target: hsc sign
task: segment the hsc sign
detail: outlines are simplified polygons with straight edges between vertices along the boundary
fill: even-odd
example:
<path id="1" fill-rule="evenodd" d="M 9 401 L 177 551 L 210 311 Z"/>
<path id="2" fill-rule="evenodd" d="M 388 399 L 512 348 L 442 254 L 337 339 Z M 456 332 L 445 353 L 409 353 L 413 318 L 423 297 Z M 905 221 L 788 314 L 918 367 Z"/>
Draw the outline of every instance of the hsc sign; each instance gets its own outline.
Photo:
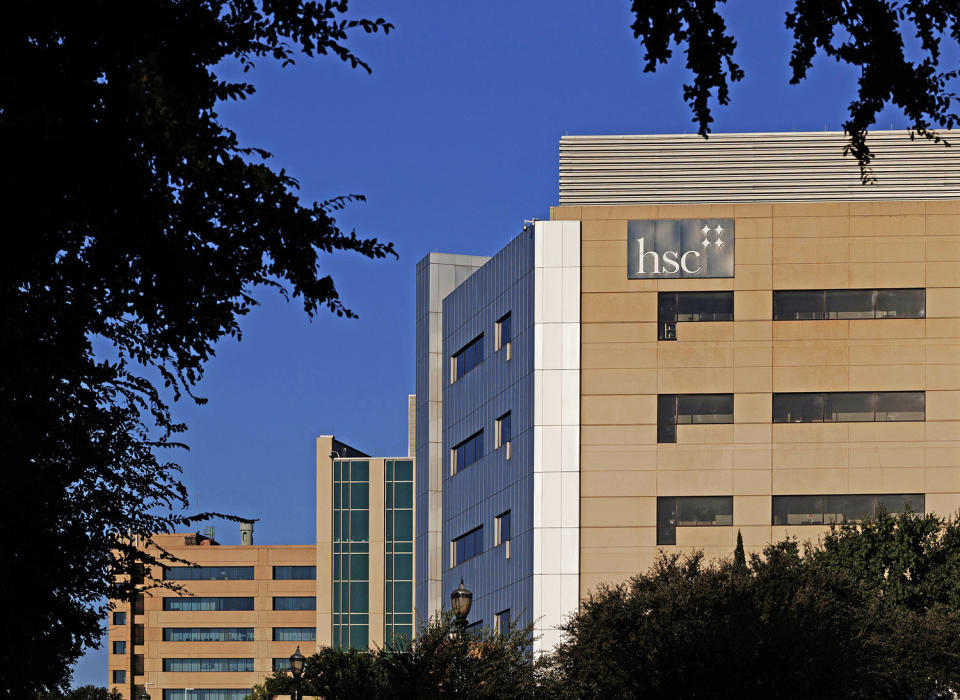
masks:
<path id="1" fill-rule="evenodd" d="M 674 220 L 632 220 L 628 222 L 628 255 L 627 270 L 629 279 L 700 278 L 721 278 L 734 276 L 734 219 L 678 219 Z"/>

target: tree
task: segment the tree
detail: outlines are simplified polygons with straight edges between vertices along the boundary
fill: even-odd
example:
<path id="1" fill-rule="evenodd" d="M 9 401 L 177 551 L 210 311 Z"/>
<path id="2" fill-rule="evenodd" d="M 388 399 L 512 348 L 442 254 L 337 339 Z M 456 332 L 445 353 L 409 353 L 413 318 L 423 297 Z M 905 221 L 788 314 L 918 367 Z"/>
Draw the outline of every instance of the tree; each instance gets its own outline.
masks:
<path id="1" fill-rule="evenodd" d="M 530 649 L 532 628 L 511 629 L 503 634 L 486 629 L 459 632 L 450 614 L 433 619 L 420 628 L 416 640 L 402 640 L 391 646 L 373 651 L 323 649 L 307 659 L 302 682 L 302 694 L 315 694 L 330 700 L 341 698 L 443 698 L 452 696 L 468 698 L 530 698 L 541 695 L 548 697 L 555 692 L 543 662 L 534 662 Z M 287 672 L 277 672 L 253 689 L 251 700 L 268 700 L 277 694 L 290 694 L 293 689 L 293 680 Z"/>
<path id="2" fill-rule="evenodd" d="M 7 478 L 0 501 L 0 527 L 3 531 L 0 612 L 6 627 L 0 646 L 0 697 L 22 698 L 65 685 L 70 667 L 85 647 L 98 645 L 105 598 L 127 598 L 130 584 L 114 585 L 114 576 L 157 561 L 133 543 L 193 522 L 179 514 L 188 503 L 177 465 L 165 457 L 184 427 L 173 418 L 166 396 L 197 398 L 194 391 L 218 339 L 240 336 L 239 322 L 265 288 L 299 300 L 310 317 L 324 307 L 339 315 L 354 316 L 340 299 L 332 279 L 317 270 L 323 255 L 344 250 L 375 259 L 395 254 L 392 245 L 339 230 L 333 213 L 359 195 L 306 204 L 299 199 L 296 180 L 269 165 L 267 152 L 245 144 L 217 118 L 218 102 L 241 100 L 255 91 L 249 82 L 224 80 L 217 71 L 231 63 L 249 71 L 257 59 L 287 63 L 328 53 L 355 67 L 371 70 L 346 44 L 351 32 L 387 32 L 392 26 L 383 19 L 348 18 L 348 0 L 194 0 L 95 0 L 87 2 L 8 2 L 0 28 L 0 149 L 5 157 L 0 182 L 4 196 L 0 274 L 0 452 Z"/>
<path id="3" fill-rule="evenodd" d="M 804 80 L 818 52 L 860 70 L 857 93 L 849 106 L 849 119 L 842 125 L 849 138 L 847 149 L 859 161 L 862 177 L 867 178 L 872 155 L 866 137 L 878 114 L 888 103 L 900 107 L 910 122 L 910 133 L 940 142 L 939 128 L 951 129 L 960 122 L 960 114 L 955 110 L 957 70 L 955 66 L 941 66 L 943 40 L 960 44 L 960 4 L 944 0 L 795 0 L 793 10 L 786 13 L 785 24 L 793 33 L 794 43 L 789 61 L 792 85 Z M 744 79 L 745 73 L 733 58 L 737 44 L 717 7 L 725 0 L 659 0 L 634 0 L 632 9 L 635 19 L 631 29 L 645 47 L 644 71 L 654 71 L 671 58 L 674 44 L 686 51 L 686 66 L 693 74 L 693 83 L 682 86 L 684 99 L 690 105 L 701 136 L 708 136 L 713 119 L 709 103 L 713 96 L 721 106 L 729 103 L 729 83 Z M 914 48 L 905 37 L 917 37 L 920 46 Z M 919 54 L 915 61 L 908 57 L 911 52 Z"/>
<path id="4" fill-rule="evenodd" d="M 651 571 L 619 586 L 603 587 L 586 601 L 565 627 L 569 639 L 557 649 L 555 664 L 556 685 L 573 698 L 637 697 L 664 698 L 747 696 L 866 698 L 950 697 L 960 683 L 960 616 L 948 609 L 919 613 L 884 603 L 878 594 L 839 567 L 821 565 L 816 547 L 802 552 L 794 540 L 768 546 L 761 555 L 753 554 L 745 568 L 728 559 L 708 568 L 699 553 L 690 557 L 663 556 Z"/>
<path id="5" fill-rule="evenodd" d="M 84 685 L 65 692 L 55 691 L 44 693 L 37 696 L 38 700 L 122 700 L 122 697 L 118 691 L 114 689 L 108 690 L 107 688 L 90 685 Z"/>

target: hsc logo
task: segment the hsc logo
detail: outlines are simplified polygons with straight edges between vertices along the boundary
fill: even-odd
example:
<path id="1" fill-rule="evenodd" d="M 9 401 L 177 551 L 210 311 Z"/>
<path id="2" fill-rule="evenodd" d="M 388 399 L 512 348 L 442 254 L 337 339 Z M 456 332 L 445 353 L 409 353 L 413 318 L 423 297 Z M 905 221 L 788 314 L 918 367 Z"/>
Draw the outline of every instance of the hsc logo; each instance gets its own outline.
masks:
<path id="1" fill-rule="evenodd" d="M 730 219 L 681 219 L 677 220 L 632 220 L 628 222 L 628 279 L 663 278 L 717 278 L 734 276 L 734 221 Z"/>

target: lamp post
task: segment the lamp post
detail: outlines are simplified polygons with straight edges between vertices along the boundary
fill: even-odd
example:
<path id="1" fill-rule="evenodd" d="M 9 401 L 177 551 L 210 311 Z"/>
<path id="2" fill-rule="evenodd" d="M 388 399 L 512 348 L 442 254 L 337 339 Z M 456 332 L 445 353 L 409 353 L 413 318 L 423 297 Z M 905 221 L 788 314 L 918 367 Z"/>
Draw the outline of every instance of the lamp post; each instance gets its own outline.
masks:
<path id="1" fill-rule="evenodd" d="M 138 696 L 138 700 L 151 700 L 151 697 L 147 691 L 145 687 L 144 689 L 142 689 Z"/>
<path id="2" fill-rule="evenodd" d="M 459 631 L 465 630 L 467 623 L 467 617 L 470 611 L 472 604 L 472 592 L 467 589 L 462 580 L 459 585 L 451 594 L 451 607 L 455 617 L 455 622 Z"/>
<path id="3" fill-rule="evenodd" d="M 295 652 L 289 658 L 290 670 L 294 678 L 295 694 L 295 700 L 301 700 L 300 686 L 301 680 L 304 670 L 305 662 L 305 658 L 301 653 L 298 645 Z"/>

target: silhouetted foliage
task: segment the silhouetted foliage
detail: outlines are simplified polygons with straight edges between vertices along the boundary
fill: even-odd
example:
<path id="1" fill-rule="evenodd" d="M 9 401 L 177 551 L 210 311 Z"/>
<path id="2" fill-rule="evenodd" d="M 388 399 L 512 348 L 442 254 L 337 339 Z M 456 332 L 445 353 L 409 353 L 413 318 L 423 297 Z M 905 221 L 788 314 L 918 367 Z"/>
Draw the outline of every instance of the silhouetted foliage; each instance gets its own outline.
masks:
<path id="1" fill-rule="evenodd" d="M 420 629 L 415 641 L 404 640 L 389 647 L 371 652 L 324 649 L 307 659 L 301 690 L 304 696 L 314 694 L 331 700 L 352 698 L 531 698 L 537 696 L 549 696 L 553 691 L 543 665 L 534 662 L 530 648 L 532 627 L 510 630 L 500 634 L 487 629 L 472 629 L 458 633 L 452 617 L 447 615 L 433 619 Z M 276 672 L 254 690 L 251 700 L 269 700 L 274 694 L 291 694 L 295 685 L 289 673 Z"/>
<path id="2" fill-rule="evenodd" d="M 66 691 L 52 691 L 41 694 L 37 696 L 37 700 L 122 700 L 120 693 L 114 689 L 108 690 L 107 688 L 90 685 L 85 685 Z"/>
<path id="3" fill-rule="evenodd" d="M 192 523 L 176 514 L 188 504 L 176 464 L 161 457 L 184 427 L 174 420 L 161 392 L 191 396 L 218 339 L 240 336 L 239 318 L 250 310 L 263 287 L 300 300 L 309 316 L 324 307 L 339 315 L 353 315 L 340 299 L 332 279 L 318 271 L 322 254 L 349 250 L 374 259 L 393 254 L 393 246 L 340 231 L 331 213 L 358 195 L 308 205 L 298 200 L 296 180 L 267 164 L 268 153 L 245 145 L 218 120 L 217 102 L 243 99 L 254 92 L 252 84 L 222 79 L 216 70 L 234 64 L 249 70 L 257 58 L 289 64 L 299 57 L 330 53 L 354 67 L 370 68 L 345 45 L 350 31 L 387 32 L 392 26 L 383 20 L 347 19 L 348 1 L 169 0 L 65 2 L 6 2 L 0 29 L 0 131 L 3 254 L 0 260 L 0 451 L 6 479 L 0 500 L 1 616 L 6 627 L 0 645 L 0 697 L 23 698 L 63 685 L 83 647 L 98 644 L 106 597 L 127 598 L 130 587 L 112 585 L 113 575 L 153 559 L 133 542 Z"/>
<path id="4" fill-rule="evenodd" d="M 850 139 L 847 149 L 859 161 L 863 178 L 867 180 L 872 155 L 866 140 L 868 129 L 874 124 L 878 113 L 890 103 L 900 108 L 910 122 L 910 133 L 940 142 L 939 128 L 951 129 L 960 122 L 960 114 L 955 110 L 957 66 L 941 66 L 943 40 L 960 45 L 960 5 L 954 0 L 795 0 L 793 9 L 785 14 L 785 25 L 793 32 L 794 44 L 789 63 L 792 72 L 790 82 L 796 84 L 805 78 L 818 52 L 859 69 L 857 93 L 849 104 L 849 119 L 842 125 Z M 729 32 L 718 8 L 725 0 L 634 0 L 632 8 L 635 18 L 632 29 L 645 48 L 644 71 L 654 71 L 671 58 L 674 45 L 684 48 L 687 68 L 693 75 L 693 83 L 682 86 L 684 99 L 690 105 L 701 135 L 708 136 L 713 119 L 708 101 L 714 96 L 720 105 L 729 104 L 729 83 L 741 80 L 745 73 L 733 59 L 737 42 Z M 916 48 L 910 42 L 919 39 Z"/>
<path id="5" fill-rule="evenodd" d="M 702 554 L 662 556 L 651 571 L 619 586 L 601 587 L 567 623 L 568 640 L 557 649 L 552 683 L 570 698 L 634 697 L 657 698 L 725 697 L 949 698 L 960 685 L 960 611 L 949 601 L 958 584 L 947 579 L 947 561 L 958 557 L 955 541 L 956 521 L 945 522 L 933 516 L 902 515 L 895 518 L 881 515 L 876 522 L 840 526 L 821 543 L 802 550 L 793 540 L 771 545 L 743 566 L 733 559 L 705 567 Z M 924 571 L 942 572 L 929 587 L 923 586 Z M 916 587 L 917 597 L 905 592 Z"/>

